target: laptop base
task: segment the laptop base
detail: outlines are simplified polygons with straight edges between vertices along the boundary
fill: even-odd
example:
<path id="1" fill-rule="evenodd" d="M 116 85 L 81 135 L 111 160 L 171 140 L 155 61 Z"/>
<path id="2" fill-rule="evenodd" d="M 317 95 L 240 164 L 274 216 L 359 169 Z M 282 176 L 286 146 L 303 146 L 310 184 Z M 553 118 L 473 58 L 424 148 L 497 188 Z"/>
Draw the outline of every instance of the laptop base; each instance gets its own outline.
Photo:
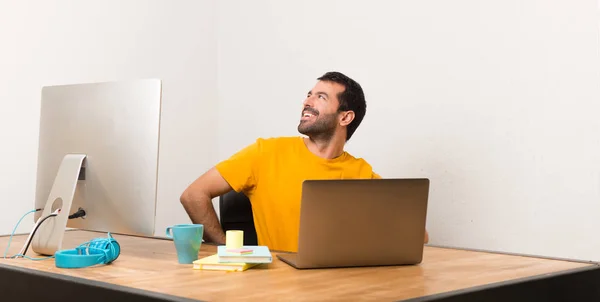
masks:
<path id="1" fill-rule="evenodd" d="M 288 254 L 277 254 L 277 258 L 291 266 L 297 269 L 302 269 L 296 265 L 297 255 L 296 253 L 290 253 Z"/>

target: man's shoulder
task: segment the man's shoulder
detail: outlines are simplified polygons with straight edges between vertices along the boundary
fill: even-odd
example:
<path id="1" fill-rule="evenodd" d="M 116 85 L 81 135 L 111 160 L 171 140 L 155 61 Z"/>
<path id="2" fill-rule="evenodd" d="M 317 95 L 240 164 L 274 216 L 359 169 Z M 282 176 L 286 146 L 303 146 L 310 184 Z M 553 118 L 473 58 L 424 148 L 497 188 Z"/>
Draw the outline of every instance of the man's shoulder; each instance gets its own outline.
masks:
<path id="1" fill-rule="evenodd" d="M 346 159 L 354 162 L 359 163 L 370 166 L 369 162 L 365 159 L 361 157 L 356 156 L 347 151 L 346 152 Z"/>
<path id="2" fill-rule="evenodd" d="M 346 160 L 352 164 L 353 165 L 359 167 L 359 169 L 365 173 L 370 175 L 374 178 L 381 178 L 378 174 L 373 171 L 373 167 L 372 166 L 366 159 L 359 157 L 357 157 L 353 155 L 348 152 L 346 152 L 347 156 Z"/>
<path id="3" fill-rule="evenodd" d="M 274 137 L 261 137 L 257 138 L 257 141 L 259 141 L 271 143 L 284 143 L 297 142 L 302 139 L 300 136 L 278 136 Z"/>
<path id="4" fill-rule="evenodd" d="M 361 157 L 354 156 L 354 155 L 348 152 L 346 152 L 346 156 L 345 161 L 349 163 L 356 164 L 367 167 L 371 167 L 370 163 L 365 159 Z"/>
<path id="5" fill-rule="evenodd" d="M 276 148 L 274 147 L 280 148 L 284 146 L 294 146 L 301 141 L 301 137 L 297 136 L 279 136 L 277 137 L 260 137 L 256 139 L 255 143 L 263 149 Z"/>

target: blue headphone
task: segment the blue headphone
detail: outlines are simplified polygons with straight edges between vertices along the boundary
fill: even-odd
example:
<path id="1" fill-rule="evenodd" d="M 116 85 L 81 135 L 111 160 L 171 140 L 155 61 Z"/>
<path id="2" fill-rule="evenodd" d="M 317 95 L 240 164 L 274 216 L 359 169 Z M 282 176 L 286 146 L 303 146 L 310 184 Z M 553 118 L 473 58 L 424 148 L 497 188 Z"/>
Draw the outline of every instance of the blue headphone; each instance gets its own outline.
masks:
<path id="1" fill-rule="evenodd" d="M 116 260 L 120 254 L 120 244 L 108 233 L 108 238 L 97 238 L 84 243 L 73 249 L 56 251 L 55 256 L 55 266 L 61 268 L 80 268 L 92 266 L 100 264 L 109 264 Z"/>

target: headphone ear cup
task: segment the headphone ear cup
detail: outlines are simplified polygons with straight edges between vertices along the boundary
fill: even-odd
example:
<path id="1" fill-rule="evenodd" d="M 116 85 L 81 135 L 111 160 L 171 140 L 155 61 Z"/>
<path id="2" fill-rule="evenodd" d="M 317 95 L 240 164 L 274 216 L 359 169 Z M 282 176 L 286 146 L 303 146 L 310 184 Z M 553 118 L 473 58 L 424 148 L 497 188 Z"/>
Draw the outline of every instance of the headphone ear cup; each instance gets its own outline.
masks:
<path id="1" fill-rule="evenodd" d="M 113 258 L 107 262 L 107 264 L 111 263 L 118 259 L 118 258 L 120 255 L 120 245 L 115 239 L 111 238 L 109 240 L 109 246 L 107 246 L 107 249 L 111 250 L 111 245 L 114 250 L 113 256 L 115 257 Z"/>

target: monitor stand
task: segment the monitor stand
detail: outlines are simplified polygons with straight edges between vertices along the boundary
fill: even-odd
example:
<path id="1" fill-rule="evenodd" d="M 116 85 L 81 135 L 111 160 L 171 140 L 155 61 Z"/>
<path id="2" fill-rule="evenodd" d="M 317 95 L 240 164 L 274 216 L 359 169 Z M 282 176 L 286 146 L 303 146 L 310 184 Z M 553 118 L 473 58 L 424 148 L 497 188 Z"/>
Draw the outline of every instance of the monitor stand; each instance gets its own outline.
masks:
<path id="1" fill-rule="evenodd" d="M 42 255 L 53 255 L 62 248 L 62 242 L 78 180 L 84 175 L 82 168 L 86 157 L 86 154 L 66 154 L 60 165 L 48 198 L 39 221 L 60 207 L 60 213 L 55 217 L 49 218 L 40 224 L 33 238 L 31 243 L 33 251 Z"/>

